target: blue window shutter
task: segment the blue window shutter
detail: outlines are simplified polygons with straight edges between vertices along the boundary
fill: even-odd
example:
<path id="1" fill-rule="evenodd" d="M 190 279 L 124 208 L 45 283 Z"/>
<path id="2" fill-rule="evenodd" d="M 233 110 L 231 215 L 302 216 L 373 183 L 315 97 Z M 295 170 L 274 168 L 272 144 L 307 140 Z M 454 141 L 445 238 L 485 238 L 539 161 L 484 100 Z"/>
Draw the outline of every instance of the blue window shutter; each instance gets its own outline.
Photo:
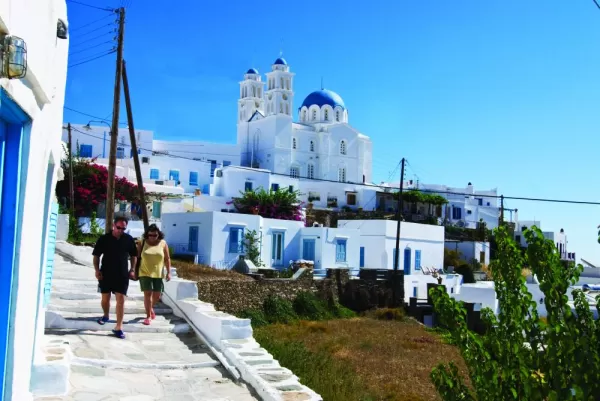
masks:
<path id="1" fill-rule="evenodd" d="M 169 179 L 178 182 L 179 180 L 179 171 L 177 170 L 170 170 L 169 173 Z"/>
<path id="2" fill-rule="evenodd" d="M 92 145 L 90 145 L 82 144 L 81 146 L 80 144 L 79 153 L 80 157 L 91 158 L 92 156 Z"/>
<path id="3" fill-rule="evenodd" d="M 365 263 L 365 249 L 364 247 L 360 247 L 360 260 L 359 267 L 364 267 Z"/>
<path id="4" fill-rule="evenodd" d="M 279 184 L 273 183 L 271 186 L 271 190 L 274 191 L 278 191 L 279 189 Z"/>
<path id="5" fill-rule="evenodd" d="M 245 191 L 251 191 L 253 190 L 253 186 L 252 182 L 245 182 Z"/>
<path id="6" fill-rule="evenodd" d="M 227 166 L 231 165 L 231 161 L 228 161 L 224 160 L 223 163 L 224 168 L 226 166 Z"/>
<path id="7" fill-rule="evenodd" d="M 243 228 L 235 227 L 231 227 L 230 232 L 229 253 L 243 253 Z"/>
<path id="8" fill-rule="evenodd" d="M 345 262 L 346 260 L 346 240 L 337 240 L 336 247 L 336 262 Z"/>
<path id="9" fill-rule="evenodd" d="M 418 287 L 413 287 L 413 297 L 416 298 L 418 297 Z"/>
<path id="10" fill-rule="evenodd" d="M 192 185 L 198 185 L 198 174 L 199 173 L 191 171 L 193 172 L 190 172 L 189 180 L 189 184 Z"/>
<path id="11" fill-rule="evenodd" d="M 159 178 L 159 170 L 154 168 L 150 170 L 150 179 L 153 179 L 158 180 Z"/>
<path id="12" fill-rule="evenodd" d="M 211 164 L 211 171 L 210 176 L 213 177 L 214 177 L 214 172 L 217 167 L 217 161 L 215 160 L 208 160 Z"/>
<path id="13" fill-rule="evenodd" d="M 415 253 L 415 270 L 420 270 L 421 268 L 421 252 L 420 250 L 416 250 Z"/>

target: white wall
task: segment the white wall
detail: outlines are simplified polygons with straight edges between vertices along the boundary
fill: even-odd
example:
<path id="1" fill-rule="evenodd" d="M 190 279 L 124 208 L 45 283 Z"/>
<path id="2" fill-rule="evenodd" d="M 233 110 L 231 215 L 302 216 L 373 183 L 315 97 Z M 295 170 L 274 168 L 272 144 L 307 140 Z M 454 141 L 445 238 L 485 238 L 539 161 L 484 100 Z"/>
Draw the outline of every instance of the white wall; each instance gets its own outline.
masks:
<path id="1" fill-rule="evenodd" d="M 338 228 L 316 227 L 307 227 L 302 228 L 299 257 L 303 257 L 304 253 L 304 239 L 315 239 L 315 269 L 342 268 L 347 268 L 354 269 L 359 267 L 360 255 L 360 232 L 358 229 Z M 346 261 L 336 261 L 336 246 L 338 240 L 346 240 Z"/>
<path id="2" fill-rule="evenodd" d="M 474 259 L 483 264 L 489 265 L 490 261 L 490 246 L 489 242 L 469 241 L 448 241 L 444 244 L 446 248 L 453 251 L 458 251 L 462 260 L 469 263 Z M 482 251 L 484 254 L 484 258 L 481 262 L 481 255 Z"/>
<path id="3" fill-rule="evenodd" d="M 351 228 L 360 230 L 360 246 L 365 248 L 365 268 L 380 269 L 394 269 L 394 253 L 396 238 L 396 222 L 387 220 L 340 220 L 337 226 L 341 228 Z M 404 270 L 404 249 L 411 248 L 410 274 L 420 273 L 415 268 L 415 250 L 421 250 L 421 267 L 434 268 L 438 270 L 443 268 L 444 232 L 444 227 L 404 222 L 401 225 L 399 269 Z"/>
<path id="4" fill-rule="evenodd" d="M 65 0 L 3 0 L 0 4 L 0 32 L 21 37 L 27 42 L 28 72 L 24 79 L 0 79 L 0 86 L 33 120 L 24 129 L 24 136 L 28 138 L 22 149 L 23 170 L 27 171 L 21 183 L 24 196 L 20 223 L 17 228 L 16 256 L 13 298 L 16 314 L 11 325 L 12 339 L 9 343 L 8 380 L 9 388 L 5 388 L 7 400 L 25 401 L 32 398 L 29 392 L 33 352 L 34 336 L 43 336 L 42 288 L 39 278 L 44 276 L 45 268 L 41 261 L 45 260 L 46 238 L 43 238 L 44 216 L 50 211 L 45 199 L 52 201 L 61 155 L 61 128 L 66 78 L 68 41 L 56 38 L 58 17 L 67 22 Z M 46 176 L 51 180 L 50 191 L 46 189 Z"/>
<path id="5" fill-rule="evenodd" d="M 110 150 L 110 130 L 109 125 L 90 125 L 89 128 L 82 124 L 71 124 L 72 130 L 72 150 L 74 154 L 78 154 L 78 150 L 83 145 L 92 145 L 92 158 L 101 158 L 108 159 Z M 141 156 L 147 156 L 152 154 L 153 132 L 146 130 L 136 130 L 136 144 L 139 150 Z M 123 147 L 123 159 L 131 159 L 131 145 L 130 136 L 128 128 L 119 128 L 118 137 L 118 147 Z M 68 144 L 68 131 L 65 123 L 62 133 L 62 140 Z"/>
<path id="6" fill-rule="evenodd" d="M 409 276 L 404 276 L 404 294 L 405 302 L 409 303 L 411 297 L 415 296 L 419 299 L 427 299 L 427 284 L 438 284 L 438 280 L 430 275 L 413 274 Z M 441 275 L 442 279 L 442 285 L 445 285 L 447 293 L 451 295 L 458 292 L 463 278 L 459 275 L 453 274 Z"/>

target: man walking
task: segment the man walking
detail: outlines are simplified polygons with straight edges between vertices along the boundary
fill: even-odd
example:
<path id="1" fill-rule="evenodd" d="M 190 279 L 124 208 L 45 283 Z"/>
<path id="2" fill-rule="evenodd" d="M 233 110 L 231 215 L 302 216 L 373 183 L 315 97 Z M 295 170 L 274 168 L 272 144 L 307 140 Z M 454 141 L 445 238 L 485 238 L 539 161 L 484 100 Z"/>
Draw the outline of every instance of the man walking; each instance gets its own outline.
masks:
<path id="1" fill-rule="evenodd" d="M 125 232 L 129 221 L 124 217 L 117 217 L 112 228 L 112 232 L 104 235 L 99 238 L 93 250 L 95 274 L 99 284 L 99 291 L 102 295 L 101 305 L 103 310 L 103 315 L 97 322 L 102 325 L 109 321 L 109 312 L 112 292 L 116 297 L 116 324 L 113 333 L 116 337 L 123 339 L 125 338 L 122 328 L 124 313 L 124 301 L 127 294 L 129 283 L 129 275 L 128 260 L 131 264 L 131 270 L 135 269 L 137 258 L 137 248 L 134 239 Z M 100 265 L 100 256 L 103 257 Z"/>

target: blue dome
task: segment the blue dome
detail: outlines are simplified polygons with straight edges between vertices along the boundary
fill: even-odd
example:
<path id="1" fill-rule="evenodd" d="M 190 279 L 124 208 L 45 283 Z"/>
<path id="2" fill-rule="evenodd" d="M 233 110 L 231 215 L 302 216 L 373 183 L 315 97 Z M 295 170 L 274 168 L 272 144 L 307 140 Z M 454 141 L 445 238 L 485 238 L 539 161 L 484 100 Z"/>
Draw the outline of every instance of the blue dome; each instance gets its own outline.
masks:
<path id="1" fill-rule="evenodd" d="M 259 73 L 257 69 L 253 68 L 252 68 L 248 70 L 246 74 L 254 74 L 258 75 Z"/>
<path id="2" fill-rule="evenodd" d="M 307 96 L 302 104 L 301 108 L 305 106 L 308 108 L 313 105 L 321 107 L 325 105 L 329 105 L 333 108 L 339 106 L 343 109 L 345 109 L 345 105 L 343 99 L 336 93 L 332 91 L 323 89 L 313 92 Z"/>
<path id="3" fill-rule="evenodd" d="M 274 65 L 287 65 L 287 63 L 285 59 L 281 57 L 276 60 L 275 59 Z"/>

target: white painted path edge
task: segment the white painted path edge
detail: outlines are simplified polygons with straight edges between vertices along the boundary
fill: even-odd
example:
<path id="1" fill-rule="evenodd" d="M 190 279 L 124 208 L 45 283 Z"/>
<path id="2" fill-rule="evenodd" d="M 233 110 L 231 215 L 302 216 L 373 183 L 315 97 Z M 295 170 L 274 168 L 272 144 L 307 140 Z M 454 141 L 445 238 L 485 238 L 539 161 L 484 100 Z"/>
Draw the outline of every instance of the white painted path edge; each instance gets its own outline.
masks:
<path id="1" fill-rule="evenodd" d="M 162 298 L 162 302 L 172 308 L 175 315 L 186 320 L 196 333 L 235 379 L 241 378 L 256 391 L 263 401 L 323 401 L 322 397 L 306 386 L 302 385 L 294 374 L 290 370 L 283 367 L 253 338 L 250 319 L 241 319 L 223 312 L 216 311 L 213 305 L 199 300 L 197 286 L 195 282 L 178 278 L 173 268 L 172 274 L 173 278 L 170 282 L 165 282 L 165 291 Z M 82 265 L 92 266 L 92 258 L 90 247 L 79 247 L 63 242 L 57 242 L 56 249 Z"/>

